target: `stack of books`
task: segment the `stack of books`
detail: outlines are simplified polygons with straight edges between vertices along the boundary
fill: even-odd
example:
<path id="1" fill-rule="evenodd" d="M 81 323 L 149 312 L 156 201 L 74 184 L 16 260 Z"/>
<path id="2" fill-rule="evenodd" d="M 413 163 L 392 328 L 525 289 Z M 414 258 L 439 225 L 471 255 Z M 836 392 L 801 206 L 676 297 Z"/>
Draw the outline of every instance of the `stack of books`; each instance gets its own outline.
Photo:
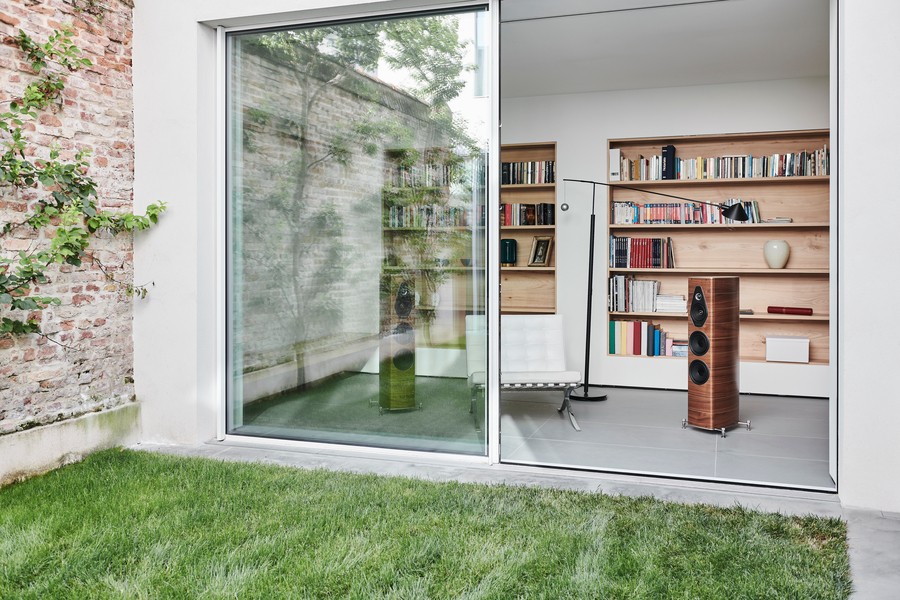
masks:
<path id="1" fill-rule="evenodd" d="M 685 296 L 662 294 L 657 294 L 655 301 L 655 312 L 687 313 L 687 305 Z"/>

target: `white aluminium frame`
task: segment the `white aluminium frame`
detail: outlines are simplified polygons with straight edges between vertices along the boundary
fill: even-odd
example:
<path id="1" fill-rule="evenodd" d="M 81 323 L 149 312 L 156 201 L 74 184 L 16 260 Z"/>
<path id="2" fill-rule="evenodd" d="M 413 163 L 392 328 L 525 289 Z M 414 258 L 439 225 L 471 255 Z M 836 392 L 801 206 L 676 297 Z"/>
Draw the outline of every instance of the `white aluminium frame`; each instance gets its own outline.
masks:
<path id="1" fill-rule="evenodd" d="M 352 451 L 359 454 L 393 456 L 420 461 L 437 460 L 473 464 L 499 464 L 500 431 L 499 370 L 499 225 L 496 219 L 489 219 L 486 233 L 486 310 L 488 315 L 487 396 L 487 426 L 486 455 L 477 456 L 315 442 L 228 435 L 226 427 L 228 404 L 226 379 L 229 375 L 228 316 L 226 300 L 230 291 L 227 275 L 228 254 L 226 246 L 229 230 L 227 218 L 228 192 L 231 184 L 227 168 L 228 151 L 227 60 L 227 34 L 261 29 L 326 23 L 330 20 L 396 16 L 425 11 L 486 7 L 491 31 L 490 60 L 490 115 L 489 154 L 490 160 L 487 211 L 496 215 L 499 207 L 499 150 L 499 12 L 500 0 L 479 0 L 433 3 L 422 0 L 415 6 L 385 8 L 353 14 L 342 14 L 331 18 L 318 16 L 314 17 L 216 28 L 216 275 L 217 285 L 216 320 L 216 440 L 224 442 L 314 450 L 330 449 Z"/>

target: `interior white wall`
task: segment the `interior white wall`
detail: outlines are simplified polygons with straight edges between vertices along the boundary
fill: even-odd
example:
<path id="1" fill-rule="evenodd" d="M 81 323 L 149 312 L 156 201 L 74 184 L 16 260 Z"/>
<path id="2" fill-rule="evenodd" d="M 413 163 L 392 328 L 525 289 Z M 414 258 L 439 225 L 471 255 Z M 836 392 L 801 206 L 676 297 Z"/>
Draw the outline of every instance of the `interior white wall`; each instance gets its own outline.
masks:
<path id="1" fill-rule="evenodd" d="M 501 142 L 557 141 L 557 202 L 567 201 L 571 210 L 557 213 L 557 306 L 566 323 L 567 359 L 571 365 L 583 365 L 587 271 L 591 185 L 563 182 L 564 177 L 607 182 L 607 142 L 608 138 L 649 137 L 829 127 L 828 78 L 803 79 L 656 89 L 649 89 L 505 99 L 501 99 Z M 642 385 L 676 389 L 687 388 L 684 362 L 653 360 L 606 357 L 607 331 L 605 312 L 608 247 L 606 188 L 597 187 L 595 257 L 590 382 L 611 385 Z M 826 367 L 744 364 L 741 373 L 741 391 L 828 396 L 830 382 Z"/>
<path id="2" fill-rule="evenodd" d="M 213 31 L 200 22 L 289 12 L 298 8 L 295 0 L 192 0 L 137 0 L 135 11 L 134 59 L 136 160 L 135 205 L 137 210 L 158 199 L 166 200 L 171 207 L 158 228 L 141 238 L 135 249 L 136 282 L 155 281 L 151 296 L 135 308 L 135 385 L 143 416 L 143 440 L 167 442 L 199 442 L 215 436 L 215 420 L 209 417 L 221 401 L 207 386 L 215 377 L 215 307 L 217 301 L 213 262 L 217 241 L 211 232 L 216 208 L 214 155 L 215 90 L 208 80 L 215 71 Z M 899 286 L 883 257 L 893 257 L 900 204 L 892 201 L 859 210 L 861 204 L 890 197 L 890 168 L 900 103 L 900 86 L 893 61 L 900 48 L 894 29 L 900 18 L 900 5 L 888 0 L 844 0 L 841 5 L 841 134 L 843 163 L 838 175 L 842 190 L 840 305 L 837 310 L 840 326 L 840 495 L 844 504 L 900 512 L 900 479 L 896 475 L 900 452 L 895 429 L 900 421 L 900 407 L 891 374 L 900 360 L 900 342 L 879 323 L 889 322 Z M 706 130 L 733 130 L 732 115 L 719 115 L 726 123 L 699 122 L 667 109 L 672 116 L 651 128 L 643 123 L 628 124 L 611 110 L 592 105 L 589 96 L 559 99 L 578 103 L 584 121 L 571 120 L 563 129 L 551 129 L 552 111 L 544 111 L 520 139 L 558 139 L 561 143 L 561 176 L 590 178 L 605 175 L 604 141 L 598 139 L 570 152 L 563 142 L 601 117 L 610 123 L 606 136 L 619 136 L 623 130 L 650 135 L 690 133 L 698 123 Z M 568 289 L 570 283 L 584 286 L 584 265 L 563 266 L 559 276 L 561 310 L 577 315 L 572 305 L 583 301 L 583 294 Z M 773 105 L 765 120 L 755 116 L 745 127 L 772 129 L 829 125 L 815 109 L 812 124 L 802 115 L 786 124 L 779 113 L 785 107 Z M 304 8 L 321 9 L 376 4 L 364 1 L 306 0 Z M 584 256 L 587 241 L 560 238 L 564 255 Z M 514 141 L 515 106 L 507 106 L 503 116 L 510 124 L 505 140 Z M 796 93 L 819 96 L 815 82 L 807 82 Z M 703 87 L 680 90 L 701 104 Z"/>

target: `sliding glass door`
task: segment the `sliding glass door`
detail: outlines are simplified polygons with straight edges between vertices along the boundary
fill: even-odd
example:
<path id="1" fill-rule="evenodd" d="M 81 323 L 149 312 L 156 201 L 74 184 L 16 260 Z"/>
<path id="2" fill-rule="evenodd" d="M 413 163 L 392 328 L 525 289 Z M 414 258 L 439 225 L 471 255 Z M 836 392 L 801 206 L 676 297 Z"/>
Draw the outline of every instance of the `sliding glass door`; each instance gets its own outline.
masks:
<path id="1" fill-rule="evenodd" d="M 483 382 L 485 369 L 485 233 L 490 102 L 484 83 L 490 46 L 481 9 L 227 34 L 228 315 L 228 391 L 227 432 L 231 434 L 482 455 L 486 453 Z"/>

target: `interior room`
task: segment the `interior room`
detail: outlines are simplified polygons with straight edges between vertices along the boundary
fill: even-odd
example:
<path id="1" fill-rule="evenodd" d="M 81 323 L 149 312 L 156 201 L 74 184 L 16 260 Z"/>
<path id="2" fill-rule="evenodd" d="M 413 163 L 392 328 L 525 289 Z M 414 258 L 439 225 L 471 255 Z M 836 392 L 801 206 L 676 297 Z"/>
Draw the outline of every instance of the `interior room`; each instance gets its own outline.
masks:
<path id="1" fill-rule="evenodd" d="M 230 173 L 229 340 L 228 434 L 477 456 L 497 450 L 499 462 L 834 490 L 834 325 L 829 318 L 834 292 L 833 216 L 837 202 L 831 179 L 832 27 L 828 0 L 667 2 L 502 1 L 497 42 L 485 7 L 386 18 L 233 32 L 228 35 Z M 490 382 L 493 338 L 499 338 L 499 401 Z M 499 53 L 499 95 L 490 85 L 492 53 Z"/>
<path id="2" fill-rule="evenodd" d="M 736 180 L 749 174 L 728 173 L 724 182 L 658 181 L 652 160 L 674 145 L 679 179 L 696 177 L 686 159 L 823 150 L 835 146 L 829 133 L 833 110 L 831 77 L 832 33 L 828 0 L 731 0 L 707 2 L 503 2 L 501 18 L 501 139 L 505 161 L 556 160 L 556 184 L 544 190 L 502 185 L 500 203 L 557 202 L 554 227 L 501 227 L 501 238 L 517 240 L 519 251 L 538 235 L 554 236 L 552 272 L 528 272 L 520 256 L 515 268 L 501 268 L 501 313 L 554 312 L 564 319 L 567 368 L 590 372 L 589 396 L 606 396 L 606 401 L 572 400 L 578 432 L 559 410 L 561 393 L 503 393 L 501 405 L 501 461 L 819 489 L 834 489 L 835 412 L 833 330 L 828 308 L 834 294 L 833 219 L 837 199 L 825 170 L 806 179 Z M 659 329 L 677 347 L 688 339 L 685 298 L 689 298 L 688 277 L 734 276 L 740 279 L 739 423 L 724 434 L 683 424 L 688 415 L 688 360 L 678 356 L 646 356 L 646 345 L 633 352 L 630 324 Z M 755 212 L 752 222 L 708 225 L 629 215 L 621 220 L 616 209 L 676 201 L 658 194 L 721 204 L 737 198 Z M 611 238 L 641 237 L 658 238 L 673 249 L 673 265 L 618 264 Z M 658 280 L 656 293 L 681 299 L 680 307 L 609 306 L 615 281 Z M 787 264 L 777 269 L 765 263 L 764 246 L 776 237 L 792 249 Z M 798 362 L 780 362 L 776 337 L 805 345 Z M 768 306 L 802 307 L 811 314 L 793 316 L 774 314 Z M 588 293 L 590 244 L 594 257 L 592 293 Z M 596 213 L 596 240 L 589 239 L 592 210 Z M 605 183 L 636 186 L 648 192 L 607 187 Z M 648 173 L 639 171 L 646 158 Z"/>

